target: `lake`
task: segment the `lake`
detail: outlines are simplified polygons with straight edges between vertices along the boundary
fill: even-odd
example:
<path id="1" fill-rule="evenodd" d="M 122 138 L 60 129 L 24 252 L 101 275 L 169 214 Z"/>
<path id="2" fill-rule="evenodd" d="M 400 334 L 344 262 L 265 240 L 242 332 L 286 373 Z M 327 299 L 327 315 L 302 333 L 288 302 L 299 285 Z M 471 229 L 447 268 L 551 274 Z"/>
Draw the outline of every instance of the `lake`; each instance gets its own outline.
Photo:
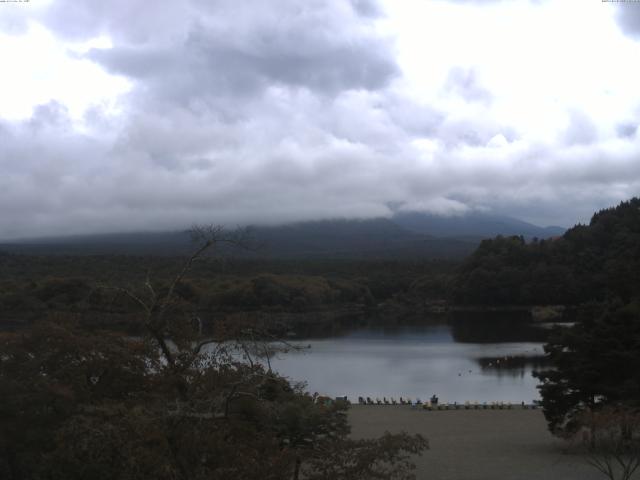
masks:
<path id="1" fill-rule="evenodd" d="M 304 340 L 296 343 L 310 348 L 281 355 L 272 361 L 273 369 L 294 381 L 307 381 L 309 391 L 331 396 L 347 395 L 352 401 L 357 401 L 358 396 L 420 398 L 425 400 L 435 393 L 442 402 L 530 402 L 540 398 L 536 386 L 538 382 L 532 375 L 532 371 L 543 366 L 542 349 L 545 330 L 530 324 L 497 322 L 457 322 L 432 325 L 409 325 L 390 328 L 372 326 L 355 329 L 339 337 Z"/>

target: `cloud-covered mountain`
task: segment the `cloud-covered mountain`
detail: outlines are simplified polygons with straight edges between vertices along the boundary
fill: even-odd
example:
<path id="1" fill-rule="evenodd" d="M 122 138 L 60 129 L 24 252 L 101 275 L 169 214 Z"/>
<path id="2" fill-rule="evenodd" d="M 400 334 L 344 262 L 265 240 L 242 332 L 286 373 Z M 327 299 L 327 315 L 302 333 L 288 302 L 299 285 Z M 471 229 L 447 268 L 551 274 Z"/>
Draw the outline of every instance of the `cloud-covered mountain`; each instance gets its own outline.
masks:
<path id="1" fill-rule="evenodd" d="M 592 211 L 635 195 L 640 188 L 640 86 L 639 9 L 633 2 L 447 0 L 416 2 L 389 0 L 191 0 L 150 2 L 146 0 L 52 0 L 45 2 L 3 2 L 0 18 L 0 63 L 3 67 L 0 95 L 0 239 L 148 230 L 172 230 L 194 222 L 279 224 L 328 218 L 380 218 L 394 214 L 389 205 L 443 215 L 488 210 L 542 224 L 567 224 L 577 219 L 586 221 Z"/>
<path id="2" fill-rule="evenodd" d="M 509 216 L 492 215 L 483 213 L 470 213 L 457 216 L 451 216 L 447 217 L 425 213 L 413 212 L 401 212 L 393 216 L 394 223 L 410 231 L 440 237 L 473 238 L 488 238 L 500 235 L 508 236 L 521 235 L 528 239 L 535 237 L 540 238 L 547 238 L 562 235 L 566 229 L 558 226 L 541 227 Z"/>
<path id="3" fill-rule="evenodd" d="M 482 238 L 498 235 L 522 235 L 529 238 L 536 236 L 542 238 L 560 234 L 565 230 L 558 227 L 543 228 L 508 217 L 497 217 L 485 215 L 471 215 L 447 218 L 415 213 L 398 214 L 392 218 L 326 220 L 310 222 L 300 222 L 276 226 L 250 228 L 252 249 L 248 251 L 223 249 L 222 254 L 250 258 L 338 258 L 361 259 L 390 258 L 461 258 L 472 252 Z M 188 232 L 170 232 L 114 234 L 51 238 L 0 245 L 0 250 L 17 253 L 96 254 L 178 255 L 187 253 L 193 246 Z"/>

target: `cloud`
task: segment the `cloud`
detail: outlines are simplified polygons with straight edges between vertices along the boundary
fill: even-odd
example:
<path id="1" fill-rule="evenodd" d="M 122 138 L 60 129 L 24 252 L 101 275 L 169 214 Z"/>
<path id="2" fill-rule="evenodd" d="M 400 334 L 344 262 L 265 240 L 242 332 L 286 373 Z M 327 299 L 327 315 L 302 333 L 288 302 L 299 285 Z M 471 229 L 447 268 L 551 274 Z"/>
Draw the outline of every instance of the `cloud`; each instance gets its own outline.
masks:
<path id="1" fill-rule="evenodd" d="M 350 0 L 353 7 L 358 14 L 365 17 L 377 17 L 382 16 L 383 12 L 379 4 L 374 0 Z"/>
<path id="2" fill-rule="evenodd" d="M 3 5 L 2 15 L 0 15 L 0 32 L 3 32 L 11 34 L 23 34 L 27 29 L 28 24 L 27 19 L 22 11 L 18 10 L 23 6 L 8 4 L 10 5 Z"/>
<path id="3" fill-rule="evenodd" d="M 617 124 L 616 128 L 616 132 L 619 137 L 624 138 L 632 137 L 637 134 L 638 129 L 639 125 L 637 123 L 627 122 Z"/>
<path id="4" fill-rule="evenodd" d="M 616 19 L 622 31 L 629 36 L 636 38 L 640 38 L 640 4 L 633 2 L 626 3 L 621 3 L 617 6 Z"/>
<path id="5" fill-rule="evenodd" d="M 84 40 L 102 35 L 109 35 L 115 43 L 148 43 L 164 38 L 179 35 L 197 12 L 195 1 L 175 2 L 167 0 L 158 0 L 151 8 L 148 2 L 121 0 L 97 3 L 86 0 L 57 0 L 52 2 L 41 15 L 42 22 L 63 39 Z M 212 4 L 219 4 L 219 0 L 215 0 Z"/>
<path id="6" fill-rule="evenodd" d="M 273 84 L 301 88 L 334 95 L 344 90 L 357 89 L 376 89 L 384 87 L 397 72 L 388 47 L 378 39 L 357 38 L 336 41 L 324 32 L 311 36 L 304 25 L 297 25 L 291 31 L 274 34 L 267 42 L 259 37 L 269 37 L 270 32 L 256 32 L 240 43 L 229 37 L 228 33 L 208 30 L 205 26 L 194 29 L 182 44 L 161 48 L 153 46 L 115 48 L 107 50 L 92 50 L 87 57 L 105 66 L 109 71 L 144 81 L 160 90 L 158 93 L 171 95 L 177 99 L 187 96 L 202 95 L 203 91 L 212 94 L 254 95 Z"/>
<path id="7" fill-rule="evenodd" d="M 345 89 L 375 89 L 384 86 L 398 73 L 390 43 L 372 28 L 371 21 L 382 13 L 374 0 L 331 1 L 327 2 L 313 1 L 301 3 L 293 0 L 281 0 L 276 9 L 272 4 L 256 0 L 237 2 L 231 0 L 174 2 L 164 1 L 150 9 L 149 3 L 140 0 L 107 2 L 97 7 L 93 2 L 58 0 L 45 17 L 48 25 L 61 35 L 76 38 L 89 38 L 106 33 L 115 41 L 112 49 L 89 51 L 88 58 L 103 65 L 113 72 L 156 84 L 162 94 L 192 94 L 203 90 L 214 93 L 252 93 L 273 82 L 335 93 Z"/>
<path id="8" fill-rule="evenodd" d="M 471 68 L 466 69 L 462 67 L 454 67 L 449 72 L 446 82 L 446 89 L 452 93 L 457 95 L 470 102 L 477 102 L 489 103 L 492 99 L 492 95 L 486 88 L 482 87 L 478 79 L 477 72 Z"/>
<path id="9" fill-rule="evenodd" d="M 141 0 L 102 2 L 56 0 L 36 16 L 68 53 L 68 61 L 99 68 L 128 82 L 128 90 L 111 102 L 89 102 L 81 115 L 58 97 L 34 106 L 31 116 L 15 121 L 0 117 L 0 238 L 75 233 L 181 228 L 194 222 L 269 223 L 323 218 L 387 216 L 399 208 L 454 214 L 477 208 L 522 216 L 543 223 L 571 224 L 592 211 L 634 194 L 640 186 L 638 121 L 626 96 L 608 94 L 593 105 L 588 101 L 592 82 L 571 82 L 555 56 L 544 71 L 543 54 L 553 56 L 554 47 L 535 58 L 518 58 L 501 41 L 469 52 L 458 31 L 438 30 L 435 43 L 413 41 L 424 75 L 409 77 L 403 44 L 386 29 L 388 5 L 370 0 L 282 0 L 277 2 L 221 0 L 149 3 Z M 427 2 L 437 24 L 439 10 L 456 25 L 461 6 Z M 89 99 L 103 88 L 79 83 L 75 86 Z M 460 55 L 452 55 L 443 46 L 461 42 Z M 430 16 L 424 15 L 419 27 L 431 33 Z M 567 84 L 577 94 L 566 101 Z M 563 90 L 543 89 L 560 81 Z M 474 33 L 478 43 L 487 39 Z"/>
<path id="10" fill-rule="evenodd" d="M 456 4 L 469 5 L 475 5 L 479 6 L 504 3 L 514 3 L 513 0 L 442 0 Z M 542 4 L 551 0 L 516 0 L 521 3 Z"/>
<path id="11" fill-rule="evenodd" d="M 597 128 L 591 119 L 582 112 L 575 110 L 569 111 L 569 125 L 564 135 L 564 139 L 569 145 L 582 144 L 588 144 L 594 142 L 597 138 L 598 133 Z"/>

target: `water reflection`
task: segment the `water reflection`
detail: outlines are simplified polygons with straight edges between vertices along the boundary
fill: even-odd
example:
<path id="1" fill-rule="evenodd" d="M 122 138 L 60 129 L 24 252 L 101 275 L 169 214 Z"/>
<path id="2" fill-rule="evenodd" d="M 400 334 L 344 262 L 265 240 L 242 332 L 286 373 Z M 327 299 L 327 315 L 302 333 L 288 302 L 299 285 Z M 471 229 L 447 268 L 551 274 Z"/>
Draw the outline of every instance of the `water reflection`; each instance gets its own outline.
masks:
<path id="1" fill-rule="evenodd" d="M 491 401 L 528 402 L 539 397 L 531 371 L 543 365 L 541 357 L 543 336 L 536 330 L 534 335 L 527 337 L 523 332 L 527 329 L 507 333 L 494 330 L 506 328 L 503 324 L 484 325 L 483 329 L 476 325 L 470 326 L 459 320 L 448 324 L 418 326 L 414 325 L 386 328 L 373 326 L 356 329 L 341 337 L 302 341 L 304 345 L 311 344 L 310 350 L 283 355 L 271 362 L 275 369 L 294 380 L 306 380 L 310 391 L 316 391 L 333 396 L 346 395 L 355 400 L 358 396 L 427 398 L 436 393 L 442 401 Z"/>
<path id="2" fill-rule="evenodd" d="M 479 365 L 482 370 L 489 371 L 498 376 L 517 376 L 522 377 L 529 372 L 542 369 L 548 367 L 549 363 L 546 357 L 542 355 L 538 348 L 534 347 L 532 351 L 528 351 L 523 355 L 513 355 L 502 357 L 483 357 L 476 359 Z"/>
<path id="3" fill-rule="evenodd" d="M 457 312 L 451 316 L 450 322 L 454 339 L 458 342 L 479 343 L 524 342 L 544 342 L 549 332 L 548 328 L 543 328 L 539 325 L 531 322 L 528 315 L 516 314 L 511 312 L 499 314 L 488 312 Z"/>

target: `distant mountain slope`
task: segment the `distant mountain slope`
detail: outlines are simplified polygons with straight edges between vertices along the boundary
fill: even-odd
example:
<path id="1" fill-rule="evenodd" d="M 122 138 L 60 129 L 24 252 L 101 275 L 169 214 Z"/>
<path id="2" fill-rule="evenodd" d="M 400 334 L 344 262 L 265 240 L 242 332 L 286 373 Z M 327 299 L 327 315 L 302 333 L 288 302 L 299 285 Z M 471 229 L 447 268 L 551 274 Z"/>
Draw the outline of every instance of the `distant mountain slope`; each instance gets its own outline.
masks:
<path id="1" fill-rule="evenodd" d="M 224 252 L 236 256 L 282 258 L 461 258 L 472 252 L 477 245 L 476 241 L 469 241 L 438 238 L 411 232 L 386 219 L 364 220 L 333 220 L 297 223 L 270 227 L 255 227 L 251 229 L 254 249 L 249 252 L 234 250 Z M 96 254 L 177 255 L 187 253 L 192 246 L 188 232 L 131 233 L 81 236 L 34 240 L 9 244 L 0 244 L 0 249 L 10 253 L 41 254 Z"/>
<path id="2" fill-rule="evenodd" d="M 298 223 L 275 227 L 263 227 L 255 229 L 256 238 L 264 243 L 264 250 L 269 256 L 280 257 L 387 258 L 460 258 L 469 254 L 475 248 L 476 242 L 438 238 L 409 231 L 386 219 L 371 219 L 369 220 L 333 220 Z"/>
<path id="3" fill-rule="evenodd" d="M 509 236 L 522 236 L 528 239 L 535 238 L 547 238 L 562 235 L 566 229 L 557 226 L 541 227 L 507 216 L 501 216 L 478 213 L 474 213 L 458 216 L 445 217 L 426 213 L 412 212 L 401 212 L 394 215 L 393 222 L 402 227 L 414 232 L 432 235 L 438 237 L 467 237 L 480 239 L 494 237 L 498 235 Z"/>
<path id="4" fill-rule="evenodd" d="M 168 255 L 182 254 L 188 252 L 191 247 L 190 237 L 187 231 L 174 231 L 170 232 L 145 232 L 79 235 L 75 236 L 32 239 L 8 243 L 0 243 L 0 251 L 11 253 L 38 254 L 85 255 L 101 254 Z"/>
<path id="5" fill-rule="evenodd" d="M 449 219 L 421 214 L 401 214 L 389 219 L 384 218 L 310 221 L 268 227 L 262 226 L 252 228 L 254 242 L 259 248 L 250 252 L 224 251 L 232 255 L 254 257 L 283 258 L 463 258 L 474 250 L 482 238 L 498 234 L 546 237 L 557 233 L 556 229 L 550 232 L 525 222 L 499 217 L 479 216 Z M 172 232 L 104 234 L 31 240 L 0 245 L 0 249 L 12 253 L 45 254 L 100 254 L 179 255 L 188 252 L 192 246 L 188 232 L 183 231 Z"/>

